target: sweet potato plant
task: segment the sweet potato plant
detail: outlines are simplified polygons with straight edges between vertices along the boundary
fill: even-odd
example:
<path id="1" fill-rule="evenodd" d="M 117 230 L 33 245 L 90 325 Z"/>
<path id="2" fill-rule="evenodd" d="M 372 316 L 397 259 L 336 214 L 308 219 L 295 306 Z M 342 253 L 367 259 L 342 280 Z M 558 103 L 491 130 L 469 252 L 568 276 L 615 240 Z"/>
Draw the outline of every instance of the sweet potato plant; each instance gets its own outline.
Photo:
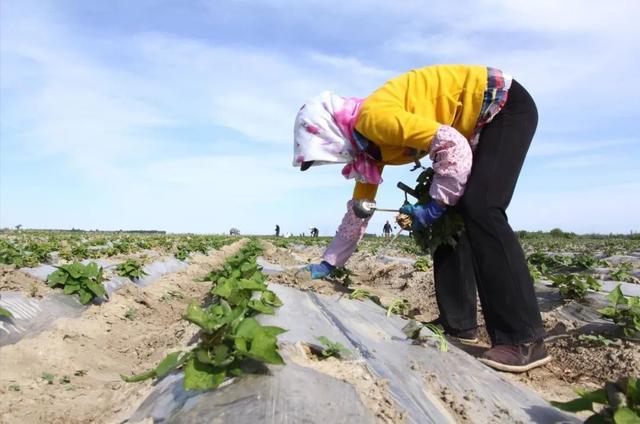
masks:
<path id="1" fill-rule="evenodd" d="M 148 274 L 143 270 L 143 265 L 138 261 L 134 259 L 130 259 L 126 261 L 117 265 L 116 270 L 116 274 L 123 277 L 126 277 L 132 280 L 142 278 Z"/>
<path id="2" fill-rule="evenodd" d="M 275 293 L 267 289 L 266 278 L 255 263 L 255 257 L 260 250 L 257 242 L 251 241 L 238 254 L 227 259 L 221 270 L 210 273 L 206 279 L 214 283 L 210 292 L 212 297 L 210 305 L 200 306 L 194 303 L 190 304 L 184 317 L 188 321 L 200 327 L 200 338 L 198 343 L 191 351 L 170 353 L 155 369 L 133 376 L 121 376 L 124 381 L 131 382 L 140 381 L 151 378 L 162 378 L 177 369 L 182 368 L 185 374 L 184 383 L 185 390 L 202 390 L 216 388 L 228 378 L 240 376 L 248 369 L 246 365 L 251 361 L 273 364 L 283 364 L 284 362 L 278 351 L 277 336 L 286 330 L 278 327 L 262 325 L 253 317 L 260 313 L 273 314 L 282 303 Z"/>
<path id="3" fill-rule="evenodd" d="M 439 245 L 446 245 L 455 246 L 458 238 L 464 230 L 464 221 L 462 216 L 455 207 L 449 207 L 442 217 L 435 222 L 434 224 L 419 231 L 411 231 L 416 242 L 424 252 L 433 254 Z M 414 191 L 418 199 L 418 204 L 422 205 L 426 205 L 431 199 L 429 192 L 435 172 L 432 168 L 427 168 L 419 174 Z M 403 228 L 407 229 L 408 222 L 398 222 Z M 402 213 L 399 220 L 403 219 Z"/>
<path id="4" fill-rule="evenodd" d="M 58 287 L 62 287 L 65 294 L 69 295 L 74 294 L 78 295 L 79 299 L 82 304 L 86 304 L 99 297 L 107 298 L 108 296 L 103 284 L 103 269 L 93 262 L 86 265 L 80 263 L 76 263 L 59 266 L 56 271 L 52 273 L 47 277 L 48 285 L 53 288 Z"/>
<path id="5" fill-rule="evenodd" d="M 579 398 L 566 402 L 551 401 L 552 405 L 565 411 L 571 412 L 590 411 L 593 413 L 585 422 L 591 424 L 601 423 L 628 424 L 640 423 L 640 379 L 632 377 L 620 379 L 618 382 L 606 382 L 604 388 L 592 391 L 576 390 Z M 594 407 L 594 404 L 603 406 L 600 408 Z"/>
<path id="6" fill-rule="evenodd" d="M 627 337 L 631 337 L 640 332 L 640 297 L 636 296 L 624 296 L 619 285 L 606 297 L 610 300 L 610 305 L 604 308 L 598 310 L 604 318 L 610 319 L 619 326 Z"/>
<path id="7" fill-rule="evenodd" d="M 572 273 L 570 274 L 558 274 L 549 276 L 553 286 L 559 288 L 560 292 L 565 299 L 570 299 L 579 301 L 583 301 L 588 291 L 597 291 L 602 289 L 601 283 L 591 275 L 584 275 Z"/>

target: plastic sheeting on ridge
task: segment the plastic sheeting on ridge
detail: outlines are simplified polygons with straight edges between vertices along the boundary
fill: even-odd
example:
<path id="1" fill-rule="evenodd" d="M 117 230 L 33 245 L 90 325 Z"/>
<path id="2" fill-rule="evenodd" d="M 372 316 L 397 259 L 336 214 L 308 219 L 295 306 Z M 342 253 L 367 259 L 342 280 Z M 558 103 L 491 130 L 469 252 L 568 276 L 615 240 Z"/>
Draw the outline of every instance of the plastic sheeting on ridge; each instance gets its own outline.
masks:
<path id="1" fill-rule="evenodd" d="M 56 319 L 63 317 L 79 317 L 88 306 L 80 304 L 75 296 L 68 296 L 58 293 L 39 299 L 29 298 L 18 292 L 0 292 L 0 305 L 12 313 L 14 318 L 0 318 L 0 346 L 14 343 L 26 336 L 33 336 L 50 327 Z M 163 275 L 181 270 L 189 266 L 186 262 L 170 257 L 155 261 L 143 267 L 147 274 L 144 278 L 132 281 L 124 277 L 116 276 L 104 281 L 105 290 L 110 294 L 128 282 L 145 287 L 156 281 Z M 45 281 L 48 275 L 57 269 L 53 266 L 45 264 L 34 268 L 22 268 L 23 271 L 36 278 Z M 100 259 L 96 260 L 83 260 L 83 265 L 93 261 L 107 270 L 115 267 L 119 262 L 108 260 Z M 104 299 L 96 299 L 96 303 L 104 302 Z"/>
<path id="2" fill-rule="evenodd" d="M 386 317 L 385 310 L 369 301 L 354 301 L 336 296 L 326 296 L 271 284 L 270 286 L 285 303 L 274 316 L 259 316 L 263 324 L 280 326 L 289 330 L 278 337 L 281 344 L 292 344 L 301 341 L 315 345 L 317 336 L 325 336 L 344 345 L 358 354 L 363 363 L 376 378 L 386 380 L 389 394 L 395 400 L 397 410 L 406 412 L 406 423 L 443 423 L 460 421 L 459 409 L 467 411 L 468 421 L 476 423 L 499 422 L 581 422 L 575 418 L 556 410 L 533 391 L 509 381 L 454 346 L 450 346 L 448 352 L 441 352 L 433 346 L 414 345 L 401 331 L 406 321 L 396 316 Z M 223 387 L 207 392 L 185 392 L 182 388 L 181 373 L 175 374 L 156 384 L 154 390 L 132 415 L 129 423 L 151 417 L 157 422 L 185 423 L 190 422 L 255 422 L 266 423 L 299 422 L 322 423 L 371 423 L 371 412 L 363 409 L 360 400 L 344 387 L 345 383 L 288 361 L 286 366 L 269 366 L 270 375 L 253 375 L 240 378 Z M 440 401 L 445 388 L 451 399 L 447 402 Z M 457 406 L 458 413 L 448 408 L 451 401 Z"/>

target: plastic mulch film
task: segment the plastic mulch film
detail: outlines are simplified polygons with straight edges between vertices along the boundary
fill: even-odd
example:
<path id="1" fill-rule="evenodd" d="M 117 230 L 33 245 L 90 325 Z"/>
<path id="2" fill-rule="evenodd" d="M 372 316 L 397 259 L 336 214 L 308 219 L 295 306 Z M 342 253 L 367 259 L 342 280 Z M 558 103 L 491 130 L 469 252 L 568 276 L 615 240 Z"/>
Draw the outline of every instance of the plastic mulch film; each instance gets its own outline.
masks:
<path id="1" fill-rule="evenodd" d="M 270 288 L 276 292 L 284 303 L 275 316 L 259 316 L 263 324 L 280 326 L 289 330 L 279 336 L 280 345 L 291 345 L 301 342 L 317 344 L 316 337 L 321 335 L 344 345 L 355 353 L 375 379 L 386 381 L 386 388 L 398 411 L 403 412 L 407 423 L 488 422 L 581 422 L 576 418 L 556 410 L 534 392 L 507 380 L 451 344 L 447 352 L 441 352 L 431 343 L 417 346 L 407 339 L 401 329 L 407 322 L 397 316 L 387 317 L 384 309 L 369 301 L 355 301 L 336 296 L 326 296 L 272 284 Z M 285 366 L 269 366 L 270 374 L 245 376 L 215 390 L 191 393 L 182 391 L 181 373 L 175 374 L 158 383 L 151 394 L 133 414 L 128 422 L 135 422 L 151 417 L 157 422 L 260 422 L 267 423 L 298 422 L 321 423 L 331 422 L 350 423 L 371 422 L 371 413 L 365 410 L 353 387 L 344 382 L 288 361 Z"/>
<path id="2" fill-rule="evenodd" d="M 0 293 L 0 305 L 12 313 L 13 318 L 0 317 L 0 346 L 15 343 L 24 337 L 33 336 L 50 327 L 57 319 L 62 317 L 73 318 L 81 315 L 88 306 L 80 303 L 75 296 L 68 296 L 58 293 L 39 299 L 27 297 L 20 293 L 7 291 Z M 173 258 L 164 258 L 144 266 L 144 270 L 148 275 L 141 279 L 132 281 L 127 278 L 116 276 L 104 281 L 105 290 L 110 294 L 128 282 L 145 287 L 156 281 L 162 276 L 168 273 L 176 272 L 187 267 L 187 263 Z M 34 268 L 24 268 L 21 270 L 36 278 L 45 281 L 48 275 L 57 269 L 53 266 L 44 264 Z M 107 260 L 92 260 L 100 266 L 108 270 L 115 267 L 116 263 Z M 94 303 L 101 303 L 106 299 L 97 299 Z M 82 264 L 88 264 L 91 260 L 83 260 Z"/>

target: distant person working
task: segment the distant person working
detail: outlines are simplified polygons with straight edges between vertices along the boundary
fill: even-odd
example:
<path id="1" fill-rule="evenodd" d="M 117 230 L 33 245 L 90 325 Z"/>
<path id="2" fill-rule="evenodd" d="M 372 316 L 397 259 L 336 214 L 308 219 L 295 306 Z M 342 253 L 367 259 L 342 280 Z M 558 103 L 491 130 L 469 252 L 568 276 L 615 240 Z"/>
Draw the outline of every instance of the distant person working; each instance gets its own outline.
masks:
<path id="1" fill-rule="evenodd" d="M 385 238 L 389 238 L 391 236 L 392 228 L 388 220 L 387 220 L 383 227 L 383 233 Z"/>

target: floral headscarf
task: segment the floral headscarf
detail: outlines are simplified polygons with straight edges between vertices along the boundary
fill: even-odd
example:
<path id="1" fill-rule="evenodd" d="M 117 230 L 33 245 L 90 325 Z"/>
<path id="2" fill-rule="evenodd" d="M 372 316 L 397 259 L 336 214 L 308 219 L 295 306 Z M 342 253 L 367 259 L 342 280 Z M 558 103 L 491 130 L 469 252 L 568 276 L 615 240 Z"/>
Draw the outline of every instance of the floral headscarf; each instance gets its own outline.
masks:
<path id="1" fill-rule="evenodd" d="M 345 178 L 354 178 L 361 182 L 379 185 L 382 181 L 376 161 L 359 148 L 354 137 L 354 127 L 362 99 L 342 97 L 327 91 L 303 105 L 296 117 L 294 128 L 294 155 L 293 166 L 299 167 L 304 161 L 313 161 L 313 166 L 336 163 L 345 163 L 342 173 Z"/>

